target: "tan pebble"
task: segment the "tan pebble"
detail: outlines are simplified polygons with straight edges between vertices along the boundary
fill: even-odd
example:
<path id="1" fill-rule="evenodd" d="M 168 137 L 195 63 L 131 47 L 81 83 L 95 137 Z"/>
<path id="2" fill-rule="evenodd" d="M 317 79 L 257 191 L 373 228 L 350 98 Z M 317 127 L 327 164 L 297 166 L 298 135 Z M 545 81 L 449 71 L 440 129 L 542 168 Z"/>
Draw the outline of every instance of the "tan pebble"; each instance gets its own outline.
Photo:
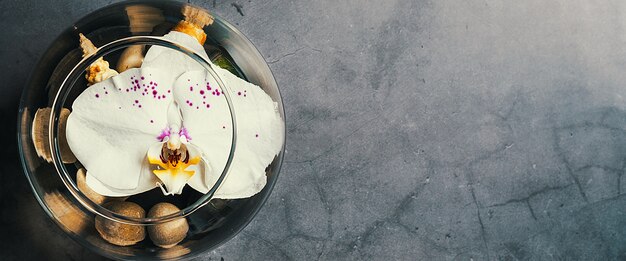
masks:
<path id="1" fill-rule="evenodd" d="M 134 68 L 139 68 L 143 62 L 144 57 L 143 54 L 144 45 L 132 45 L 125 49 L 121 55 L 118 61 L 117 68 L 116 68 L 119 73 L 121 73 L 129 69 Z"/>
<path id="2" fill-rule="evenodd" d="M 97 204 L 100 205 L 106 202 L 111 201 L 124 201 L 129 197 L 110 197 L 101 195 L 91 189 L 86 183 L 86 171 L 83 167 L 77 171 L 76 182 L 78 187 L 80 191 L 92 201 Z"/>
<path id="3" fill-rule="evenodd" d="M 158 246 L 164 248 L 170 248 L 176 245 L 185 238 L 189 229 L 189 226 L 185 218 L 180 218 L 166 223 L 150 226 L 147 228 L 149 236 L 153 243 Z M 169 203 L 158 203 L 151 208 L 148 214 L 148 218 L 162 217 L 179 211 L 181 210 L 174 205 Z"/>
<path id="4" fill-rule="evenodd" d="M 49 124 L 51 108 L 47 107 L 38 109 L 34 117 L 31 132 L 32 140 L 38 155 L 50 163 L 52 162 L 52 156 L 50 150 L 49 135 Z M 61 152 L 61 156 L 63 163 L 70 164 L 76 162 L 76 158 L 70 149 L 66 137 L 66 125 L 67 119 L 70 114 L 69 110 L 65 108 L 62 108 L 59 118 L 59 130 L 58 134 L 59 138 L 59 148 Z"/>
<path id="5" fill-rule="evenodd" d="M 103 203 L 107 200 L 106 196 L 101 195 L 97 193 L 87 186 L 86 181 L 86 171 L 83 167 L 77 171 L 76 182 L 78 187 L 80 191 L 92 201 L 97 204 L 101 205 Z"/>
<path id="6" fill-rule="evenodd" d="M 145 238 L 145 227 L 138 225 L 131 225 L 109 220 L 100 216 L 96 216 L 95 223 L 96 229 L 103 239 L 115 245 L 124 246 L 129 246 L 141 241 Z M 113 212 L 119 214 L 129 217 L 140 218 L 145 218 L 145 210 L 138 205 L 132 202 L 116 201 L 112 201 L 104 204 L 103 206 Z"/>
<path id="7" fill-rule="evenodd" d="M 59 130 L 58 134 L 59 138 L 59 146 L 63 163 L 70 164 L 76 162 L 77 160 L 75 156 L 71 150 L 67 141 L 66 132 L 67 121 L 70 114 L 70 109 L 62 108 L 59 118 Z"/>

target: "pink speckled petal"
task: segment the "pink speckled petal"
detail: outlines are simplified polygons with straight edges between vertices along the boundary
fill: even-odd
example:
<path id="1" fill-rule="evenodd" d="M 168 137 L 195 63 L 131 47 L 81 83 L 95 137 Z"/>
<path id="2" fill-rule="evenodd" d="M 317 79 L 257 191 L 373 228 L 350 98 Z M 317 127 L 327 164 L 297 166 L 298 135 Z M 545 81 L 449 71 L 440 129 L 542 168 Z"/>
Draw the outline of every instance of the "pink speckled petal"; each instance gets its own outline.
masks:
<path id="1" fill-rule="evenodd" d="M 276 103 L 260 88 L 239 78 L 227 71 L 216 67 L 216 72 L 222 77 L 224 84 L 229 84 L 238 126 L 238 138 L 237 145 L 230 171 L 215 196 L 219 198 L 242 198 L 249 197 L 259 192 L 264 186 L 266 182 L 265 169 L 272 161 L 282 147 L 283 141 L 283 122 L 278 112 Z M 204 183 L 199 183 L 195 179 L 193 187 L 197 190 L 204 193 L 215 183 L 226 163 L 231 145 L 231 123 L 230 114 L 227 103 L 222 92 L 214 78 L 207 71 L 196 71 L 183 74 L 177 79 L 174 85 L 174 99 L 180 106 L 184 125 L 193 139 L 192 143 L 199 147 L 204 153 L 206 159 L 213 169 L 205 178 Z M 247 95 L 236 95 L 241 92 Z"/>
<path id="2" fill-rule="evenodd" d="M 94 182 L 88 183 L 97 192 L 104 195 L 121 194 L 132 195 L 146 188 L 150 180 L 142 180 L 151 176 L 142 174 L 142 165 L 146 159 L 146 152 L 151 144 L 158 142 L 156 138 L 168 124 L 167 110 L 172 103 L 172 95 L 159 99 L 155 97 L 167 92 L 175 79 L 164 70 L 145 68 L 143 69 L 130 69 L 121 74 L 89 87 L 75 100 L 72 107 L 73 111 L 68 118 L 67 127 L 67 139 L 72 151 L 87 170 L 88 180 L 98 179 L 99 185 Z"/>

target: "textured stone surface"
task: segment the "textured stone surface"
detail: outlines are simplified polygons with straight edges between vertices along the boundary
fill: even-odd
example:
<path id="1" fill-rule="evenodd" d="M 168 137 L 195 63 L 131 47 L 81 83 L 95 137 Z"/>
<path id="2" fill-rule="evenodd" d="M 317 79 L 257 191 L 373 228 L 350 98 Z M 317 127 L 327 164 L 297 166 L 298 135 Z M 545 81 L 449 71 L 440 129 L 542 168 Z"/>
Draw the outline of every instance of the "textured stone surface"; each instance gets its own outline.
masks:
<path id="1" fill-rule="evenodd" d="M 214 260 L 316 260 L 626 260 L 626 163 L 626 5 L 621 1 L 476 1 L 378 0 L 356 1 L 200 1 L 192 0 L 229 20 L 251 39 L 268 61 L 282 90 L 287 116 L 287 151 L 279 183 L 264 208 L 244 231 L 228 243 L 202 257 Z M 14 134 L 18 96 L 32 66 L 56 35 L 81 16 L 108 3 L 104 1 L 9 1 L 0 1 L 0 13 L 4 29 L 0 38 L 0 71 L 3 81 L 0 105 L 9 146 L 0 147 L 3 156 L 0 205 L 1 259 L 94 259 L 93 255 L 67 238 L 46 218 L 30 193 L 18 163 Z M 39 237 L 16 239 L 20 234 L 37 233 Z M 12 211 L 30 215 L 18 220 Z M 232 4 L 242 5 L 242 16 Z"/>

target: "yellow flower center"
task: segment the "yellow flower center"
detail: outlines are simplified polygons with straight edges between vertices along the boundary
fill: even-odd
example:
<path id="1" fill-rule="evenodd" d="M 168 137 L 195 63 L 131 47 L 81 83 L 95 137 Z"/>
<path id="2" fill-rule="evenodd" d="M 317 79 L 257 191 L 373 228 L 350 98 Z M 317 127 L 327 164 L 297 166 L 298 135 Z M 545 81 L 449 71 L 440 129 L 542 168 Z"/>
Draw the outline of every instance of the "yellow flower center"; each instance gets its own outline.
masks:
<path id="1" fill-rule="evenodd" d="M 160 158 L 148 157 L 149 164 L 157 165 L 161 168 L 153 170 L 153 173 L 162 181 L 169 192 L 165 192 L 165 194 L 180 194 L 185 184 L 196 172 L 192 170 L 186 170 L 189 166 L 197 164 L 200 162 L 200 157 L 191 157 L 188 152 L 184 145 L 176 150 L 171 150 L 166 147 L 168 146 L 163 146 L 162 152 Z"/>

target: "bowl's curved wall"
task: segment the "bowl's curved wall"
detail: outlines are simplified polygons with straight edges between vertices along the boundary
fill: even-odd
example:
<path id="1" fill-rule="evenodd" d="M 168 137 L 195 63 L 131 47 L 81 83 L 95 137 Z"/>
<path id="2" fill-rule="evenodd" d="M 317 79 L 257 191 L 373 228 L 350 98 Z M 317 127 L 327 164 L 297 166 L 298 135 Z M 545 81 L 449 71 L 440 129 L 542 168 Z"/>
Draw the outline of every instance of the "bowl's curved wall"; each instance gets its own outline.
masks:
<path id="1" fill-rule="evenodd" d="M 24 170 L 37 199 L 45 211 L 64 231 L 81 244 L 102 255 L 117 259 L 141 259 L 145 257 L 171 258 L 190 257 L 207 250 L 213 249 L 233 237 L 251 221 L 266 200 L 276 182 L 282 161 L 282 151 L 267 169 L 268 183 L 260 193 L 251 198 L 238 200 L 216 200 L 187 218 L 192 226 L 188 238 L 179 245 L 170 249 L 163 249 L 144 243 L 128 247 L 114 246 L 102 240 L 93 227 L 93 216 L 75 201 L 61 182 L 53 166 L 38 157 L 33 147 L 30 130 L 33 116 L 37 109 L 50 106 L 54 94 L 65 76 L 81 58 L 81 53 L 78 48 L 78 32 L 90 35 L 96 45 L 101 45 L 109 41 L 136 34 L 151 35 L 162 35 L 183 18 L 181 10 L 186 4 L 174 2 L 131 1 L 108 6 L 89 14 L 65 31 L 52 43 L 35 68 L 22 95 L 18 119 L 18 142 Z M 249 40 L 230 24 L 219 17 L 215 17 L 215 22 L 204 29 L 208 36 L 205 46 L 210 56 L 220 55 L 231 60 L 243 78 L 263 88 L 279 105 L 279 110 L 284 120 L 284 114 L 281 97 L 275 79 L 263 58 Z M 146 10 L 146 19 L 154 19 L 150 14 L 157 14 L 162 18 L 154 28 L 148 26 L 144 32 L 141 28 L 134 27 L 131 33 L 127 10 Z"/>

